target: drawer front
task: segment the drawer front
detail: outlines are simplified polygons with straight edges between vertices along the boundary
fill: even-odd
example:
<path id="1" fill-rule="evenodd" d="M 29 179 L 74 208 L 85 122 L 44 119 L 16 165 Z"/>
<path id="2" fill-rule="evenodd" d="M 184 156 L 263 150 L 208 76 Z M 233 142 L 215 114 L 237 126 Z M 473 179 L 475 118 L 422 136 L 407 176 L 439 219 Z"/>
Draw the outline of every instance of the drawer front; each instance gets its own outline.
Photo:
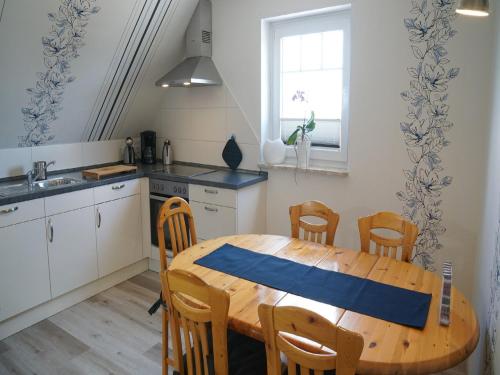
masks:
<path id="1" fill-rule="evenodd" d="M 237 191 L 235 190 L 218 188 L 206 186 L 199 185 L 195 185 L 189 184 L 189 195 L 190 201 L 194 201 L 216 205 L 228 207 L 237 208 L 236 204 L 237 200 Z"/>
<path id="2" fill-rule="evenodd" d="M 236 234 L 236 209 L 232 208 L 197 202 L 189 202 L 192 209 L 196 227 L 197 236 L 201 239 L 210 239 L 223 236 Z"/>
<path id="3" fill-rule="evenodd" d="M 44 199 L 36 199 L 33 200 L 16 203 L 9 204 L 0 206 L 0 227 L 4 227 L 18 223 L 44 217 L 45 216 L 44 207 Z"/>
<path id="4" fill-rule="evenodd" d="M 138 194 L 140 193 L 140 182 L 139 178 L 134 180 L 131 180 L 114 183 L 107 185 L 101 186 L 94 189 L 94 195 L 96 204 L 121 198 Z"/>
<path id="5" fill-rule="evenodd" d="M 45 205 L 46 215 L 49 216 L 85 207 L 92 206 L 94 203 L 93 189 L 85 189 L 83 190 L 77 191 L 53 196 L 45 198 Z"/>

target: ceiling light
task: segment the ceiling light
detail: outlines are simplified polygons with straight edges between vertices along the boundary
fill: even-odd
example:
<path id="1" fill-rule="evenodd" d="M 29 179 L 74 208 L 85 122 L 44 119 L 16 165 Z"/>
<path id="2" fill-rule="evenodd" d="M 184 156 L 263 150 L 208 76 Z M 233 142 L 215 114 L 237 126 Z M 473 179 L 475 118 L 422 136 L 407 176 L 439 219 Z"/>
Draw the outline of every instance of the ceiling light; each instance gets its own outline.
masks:
<path id="1" fill-rule="evenodd" d="M 188 86 L 192 84 L 189 82 L 184 82 L 183 84 L 184 86 Z"/>
<path id="2" fill-rule="evenodd" d="M 480 17 L 484 17 L 489 15 L 489 0 L 461 0 L 456 10 L 456 12 L 463 15 Z"/>
<path id="3" fill-rule="evenodd" d="M 161 87 L 167 88 L 168 86 L 169 88 L 169 84 L 162 84 Z"/>

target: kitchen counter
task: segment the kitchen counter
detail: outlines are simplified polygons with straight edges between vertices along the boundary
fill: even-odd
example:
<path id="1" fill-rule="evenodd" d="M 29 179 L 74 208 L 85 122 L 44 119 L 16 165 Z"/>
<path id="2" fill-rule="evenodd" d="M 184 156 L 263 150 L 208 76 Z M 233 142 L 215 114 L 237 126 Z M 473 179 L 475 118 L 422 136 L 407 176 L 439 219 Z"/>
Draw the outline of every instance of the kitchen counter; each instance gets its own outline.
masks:
<path id="1" fill-rule="evenodd" d="M 64 171 L 58 171 L 53 173 L 49 173 L 49 178 L 64 177 L 70 177 L 80 181 L 76 183 L 46 188 L 36 188 L 28 189 L 26 178 L 18 178 L 4 179 L 0 184 L 0 206 L 74 191 L 81 190 L 123 181 L 145 177 L 216 187 L 235 190 L 267 180 L 267 173 L 263 172 L 243 170 L 239 171 L 233 171 L 227 168 L 205 165 L 178 162 L 179 165 L 186 165 L 207 168 L 213 171 L 191 177 L 173 176 L 158 170 L 161 169 L 161 164 L 149 165 L 137 163 L 138 168 L 137 172 L 130 173 L 113 176 L 97 180 L 85 180 L 81 172 L 85 169 L 95 168 L 100 166 L 92 166 Z M 14 189 L 10 189 L 8 194 L 2 192 L 6 187 L 17 185 Z"/>

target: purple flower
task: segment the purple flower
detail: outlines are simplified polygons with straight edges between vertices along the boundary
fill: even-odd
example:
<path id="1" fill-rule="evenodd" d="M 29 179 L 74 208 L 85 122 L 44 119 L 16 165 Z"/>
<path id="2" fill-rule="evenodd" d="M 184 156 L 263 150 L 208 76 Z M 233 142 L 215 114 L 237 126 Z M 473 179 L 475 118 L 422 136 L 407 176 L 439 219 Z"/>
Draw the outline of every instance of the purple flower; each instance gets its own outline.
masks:
<path id="1" fill-rule="evenodd" d="M 292 100 L 292 101 L 296 101 L 305 102 L 306 100 L 305 96 L 305 92 L 301 90 L 297 90 L 295 94 L 293 95 Z"/>

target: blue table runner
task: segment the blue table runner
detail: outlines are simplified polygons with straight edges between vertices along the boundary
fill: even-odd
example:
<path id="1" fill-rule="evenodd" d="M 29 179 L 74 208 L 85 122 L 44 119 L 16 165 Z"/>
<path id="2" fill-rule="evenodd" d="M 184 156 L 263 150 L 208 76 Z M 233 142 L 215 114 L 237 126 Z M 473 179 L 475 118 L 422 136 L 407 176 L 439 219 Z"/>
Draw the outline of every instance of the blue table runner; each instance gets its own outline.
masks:
<path id="1" fill-rule="evenodd" d="M 393 286 L 346 274 L 306 265 L 269 255 L 262 254 L 228 244 L 225 244 L 211 253 L 195 261 L 196 264 L 276 289 L 366 315 L 407 326 L 421 329 L 425 327 L 432 295 Z"/>

